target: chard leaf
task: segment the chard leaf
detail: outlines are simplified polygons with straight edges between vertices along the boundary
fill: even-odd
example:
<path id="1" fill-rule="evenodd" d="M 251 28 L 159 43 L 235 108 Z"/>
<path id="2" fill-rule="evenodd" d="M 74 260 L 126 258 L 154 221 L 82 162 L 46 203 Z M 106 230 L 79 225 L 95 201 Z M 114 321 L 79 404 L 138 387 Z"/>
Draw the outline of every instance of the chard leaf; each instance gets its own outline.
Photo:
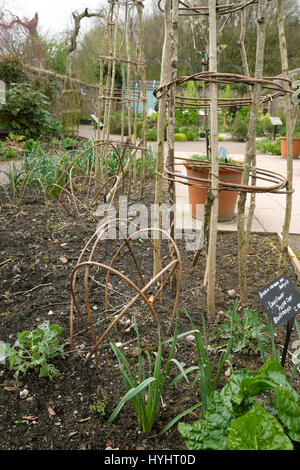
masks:
<path id="1" fill-rule="evenodd" d="M 277 387 L 276 392 L 275 399 L 275 403 L 278 410 L 278 416 L 282 423 L 287 427 L 290 438 L 295 441 L 300 442 L 300 397 L 295 390 L 291 387 L 287 388 L 283 387 Z"/>
<path id="2" fill-rule="evenodd" d="M 289 438 L 286 436 L 282 427 L 275 417 L 265 411 L 261 404 L 255 403 L 249 412 L 238 418 L 231 424 L 228 437 L 228 450 L 293 450 L 293 445 Z"/>
<path id="3" fill-rule="evenodd" d="M 262 367 L 259 372 L 260 375 L 264 377 L 265 380 L 272 381 L 274 384 L 279 385 L 286 385 L 287 383 L 285 372 L 283 368 L 279 363 L 279 362 L 274 359 L 270 358 L 266 362 Z"/>
<path id="4" fill-rule="evenodd" d="M 251 371 L 247 369 L 241 369 L 241 370 L 233 373 L 228 380 L 226 384 L 223 388 L 221 392 L 222 397 L 229 406 L 232 402 L 236 405 L 240 405 L 244 399 L 244 395 L 241 389 L 241 384 L 244 379 L 250 377 L 256 376 L 258 372 Z"/>
<path id="5" fill-rule="evenodd" d="M 278 362 L 271 358 L 263 365 L 256 376 L 244 378 L 241 382 L 241 391 L 244 396 L 249 396 L 253 397 L 267 390 L 272 389 L 276 389 L 277 386 L 290 387 L 286 379 L 284 370 Z"/>
<path id="6" fill-rule="evenodd" d="M 236 418 L 231 408 L 226 406 L 219 392 L 214 392 L 209 406 L 206 411 L 205 419 L 196 421 L 192 424 L 179 423 L 178 429 L 184 438 L 188 449 L 193 450 L 213 449 L 214 450 L 223 450 L 227 448 L 227 435 L 231 422 Z"/>
<path id="7" fill-rule="evenodd" d="M 189 450 L 202 450 L 206 449 L 204 442 L 205 437 L 206 433 L 205 425 L 204 425 L 202 420 L 198 420 L 191 424 L 187 424 L 182 422 L 178 424 L 178 429 L 180 433 L 183 437 L 185 441 L 186 445 Z"/>

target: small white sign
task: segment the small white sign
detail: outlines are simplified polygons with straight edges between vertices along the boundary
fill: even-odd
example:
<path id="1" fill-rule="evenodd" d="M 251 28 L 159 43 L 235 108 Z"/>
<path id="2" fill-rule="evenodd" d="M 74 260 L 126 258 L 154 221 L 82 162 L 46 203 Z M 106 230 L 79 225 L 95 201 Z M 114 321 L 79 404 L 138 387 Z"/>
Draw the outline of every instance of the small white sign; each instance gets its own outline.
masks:
<path id="1" fill-rule="evenodd" d="M 91 118 L 98 124 L 98 119 L 96 115 L 95 114 L 91 114 Z M 103 124 L 100 120 L 100 124 L 99 125 L 101 129 L 102 129 L 104 125 Z"/>
<path id="2" fill-rule="evenodd" d="M 0 80 L 0 104 L 5 104 L 6 102 L 6 85 L 4 81 Z"/>
<path id="3" fill-rule="evenodd" d="M 271 122 L 274 126 L 277 125 L 281 125 L 283 124 L 280 118 L 278 117 L 270 117 Z"/>

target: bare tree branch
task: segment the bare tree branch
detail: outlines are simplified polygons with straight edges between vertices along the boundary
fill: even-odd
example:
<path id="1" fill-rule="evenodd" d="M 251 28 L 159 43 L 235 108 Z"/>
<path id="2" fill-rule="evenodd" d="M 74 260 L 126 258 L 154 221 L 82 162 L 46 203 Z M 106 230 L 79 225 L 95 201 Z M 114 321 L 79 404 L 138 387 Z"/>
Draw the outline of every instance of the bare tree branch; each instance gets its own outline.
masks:
<path id="1" fill-rule="evenodd" d="M 72 15 L 74 22 L 74 28 L 71 34 L 70 39 L 70 45 L 68 49 L 69 54 L 71 54 L 77 47 L 77 40 L 80 29 L 80 23 L 83 18 L 88 18 L 95 17 L 104 18 L 104 14 L 100 12 L 90 12 L 88 8 L 86 8 L 81 14 L 76 11 L 73 12 Z"/>

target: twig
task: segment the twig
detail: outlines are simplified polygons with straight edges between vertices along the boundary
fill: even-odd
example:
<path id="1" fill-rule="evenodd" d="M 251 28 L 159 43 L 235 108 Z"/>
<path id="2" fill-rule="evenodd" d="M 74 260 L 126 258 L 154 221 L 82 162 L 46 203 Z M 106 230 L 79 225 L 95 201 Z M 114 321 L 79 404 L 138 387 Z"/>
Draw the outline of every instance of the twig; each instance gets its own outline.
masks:
<path id="1" fill-rule="evenodd" d="M 27 291 L 21 291 L 13 293 L 8 294 L 10 295 L 5 295 L 1 294 L 2 297 L 16 296 L 17 295 L 23 294 L 27 294 L 41 287 L 44 287 L 49 286 L 53 283 L 49 283 L 47 284 L 41 284 L 37 286 L 36 286 L 31 289 Z"/>
<path id="2" fill-rule="evenodd" d="M 7 263 L 12 261 L 11 257 L 10 259 L 8 259 L 0 263 L 0 267 L 6 264 L 7 264 Z"/>

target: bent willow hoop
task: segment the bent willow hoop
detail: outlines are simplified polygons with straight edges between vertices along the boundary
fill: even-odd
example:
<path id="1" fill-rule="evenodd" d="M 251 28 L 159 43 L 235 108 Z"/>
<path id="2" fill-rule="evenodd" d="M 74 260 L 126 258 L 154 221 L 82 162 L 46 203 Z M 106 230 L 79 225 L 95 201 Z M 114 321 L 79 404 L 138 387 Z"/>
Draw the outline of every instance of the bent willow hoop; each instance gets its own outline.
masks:
<path id="1" fill-rule="evenodd" d="M 170 89 L 175 86 L 179 87 L 183 84 L 190 81 L 196 81 L 206 83 L 213 83 L 234 85 L 235 84 L 244 84 L 250 86 L 257 84 L 261 85 L 262 90 L 266 90 L 266 94 L 263 94 L 260 98 L 260 103 L 262 104 L 283 96 L 288 93 L 292 94 L 291 85 L 291 80 L 275 77 L 266 77 L 262 79 L 253 78 L 237 74 L 212 72 L 208 71 L 209 72 L 201 72 L 188 76 L 182 76 L 175 79 L 166 84 L 160 86 L 155 89 L 153 93 L 156 98 L 159 99 L 167 93 L 169 93 Z M 190 98 L 176 95 L 175 100 L 175 106 L 180 107 L 196 109 L 209 107 L 211 102 L 210 98 L 203 97 L 197 98 Z M 245 98 L 238 97 L 232 98 L 218 98 L 218 107 L 229 107 L 239 105 L 251 105 L 252 99 L 250 96 Z M 288 85 L 288 89 L 284 85 L 284 83 Z"/>
<path id="2" fill-rule="evenodd" d="M 266 193 L 286 193 L 286 191 L 280 191 L 287 186 L 287 181 L 285 177 L 275 172 L 269 170 L 256 168 L 255 169 L 251 168 L 250 173 L 252 180 L 269 182 L 265 185 L 246 185 L 233 183 L 219 180 L 219 191 L 223 190 L 232 191 Z M 194 176 L 188 176 L 182 173 L 174 172 L 170 171 L 165 164 L 162 176 L 166 179 L 190 186 L 206 188 L 212 189 L 210 177 L 211 173 L 211 162 L 207 161 L 201 161 L 194 159 L 176 157 L 177 162 L 176 165 L 191 166 L 199 170 L 204 167 L 209 167 L 208 178 L 202 178 Z M 225 168 L 233 173 L 241 173 L 243 167 L 237 164 L 223 163 L 219 163 L 219 168 Z"/>
<path id="3" fill-rule="evenodd" d="M 209 6 L 197 6 L 195 3 L 192 5 L 187 4 L 187 2 L 179 1 L 179 5 L 178 12 L 179 16 L 193 16 L 204 15 L 209 16 Z M 240 2 L 229 4 L 217 5 L 217 13 L 222 15 L 229 14 L 233 13 L 253 4 L 257 3 L 257 0 L 249 0 L 245 2 Z M 158 0 L 158 6 L 161 11 L 164 11 L 164 9 L 161 4 L 162 4 L 162 0 Z"/>
<path id="4" fill-rule="evenodd" d="M 179 249 L 174 241 L 167 232 L 161 229 L 150 228 L 138 230 L 126 238 L 116 251 L 109 264 L 95 260 L 96 251 L 108 231 L 112 226 L 121 232 L 122 224 L 131 225 L 135 230 L 135 224 L 126 219 L 113 219 L 103 223 L 89 240 L 79 256 L 78 261 L 71 274 L 70 334 L 70 345 L 73 349 L 73 335 L 75 311 L 79 314 L 81 320 L 85 327 L 90 330 L 93 346 L 87 357 L 86 362 L 94 355 L 98 366 L 98 348 L 110 332 L 140 299 L 145 306 L 146 311 L 150 313 L 154 322 L 160 329 L 164 333 L 156 306 L 158 297 L 162 302 L 163 292 L 167 283 L 175 276 L 175 284 L 176 288 L 172 313 L 167 333 L 169 333 L 174 321 L 178 306 L 181 278 L 181 259 Z M 175 256 L 165 267 L 159 254 L 160 270 L 158 274 L 152 277 L 147 281 L 142 268 L 135 254 L 132 241 L 139 237 L 150 243 L 154 249 L 154 245 L 149 235 L 152 231 L 164 236 L 173 247 Z M 97 335 L 95 325 L 100 322 L 105 321 L 109 305 L 108 296 L 109 290 L 124 295 L 124 293 L 118 291 L 121 280 L 134 291 L 134 295 L 129 298 L 116 309 L 114 318 L 106 328 L 102 328 L 102 332 Z M 103 292 L 104 318 L 97 318 L 91 307 L 91 291 L 90 286 L 92 278 L 92 271 L 97 277 L 101 271 L 105 271 L 105 282 L 102 286 Z M 135 266 L 139 282 L 135 282 L 123 272 L 113 266 L 122 253 L 124 248 L 127 248 Z M 87 322 L 79 304 L 77 292 L 78 274 L 83 269 L 84 299 Z M 79 292 L 83 290 L 79 286 Z"/>

